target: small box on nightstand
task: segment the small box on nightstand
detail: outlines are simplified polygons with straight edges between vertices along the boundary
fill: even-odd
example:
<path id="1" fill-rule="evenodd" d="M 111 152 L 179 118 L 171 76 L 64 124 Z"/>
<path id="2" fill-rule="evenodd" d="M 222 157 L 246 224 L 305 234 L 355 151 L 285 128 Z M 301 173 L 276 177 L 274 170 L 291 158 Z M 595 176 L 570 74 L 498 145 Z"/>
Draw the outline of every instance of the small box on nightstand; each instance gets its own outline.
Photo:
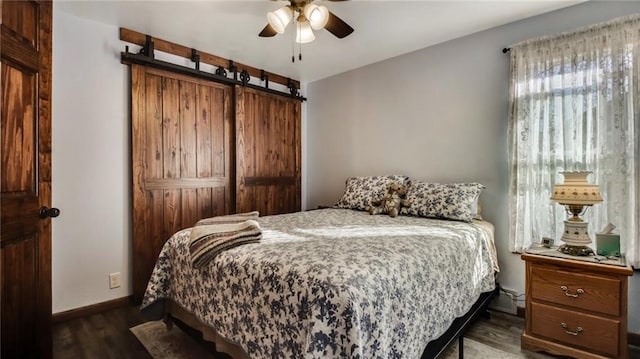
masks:
<path id="1" fill-rule="evenodd" d="M 596 233 L 596 251 L 598 255 L 609 256 L 620 256 L 620 234 L 614 234 Z"/>

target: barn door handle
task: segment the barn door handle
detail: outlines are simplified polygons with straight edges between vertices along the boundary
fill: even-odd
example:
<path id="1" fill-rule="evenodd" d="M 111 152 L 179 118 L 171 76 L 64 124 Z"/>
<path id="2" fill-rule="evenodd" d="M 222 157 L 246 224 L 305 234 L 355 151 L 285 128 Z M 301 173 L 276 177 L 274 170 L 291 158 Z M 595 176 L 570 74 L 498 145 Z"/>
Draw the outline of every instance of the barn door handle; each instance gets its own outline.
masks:
<path id="1" fill-rule="evenodd" d="M 59 216 L 61 211 L 57 208 L 49 208 L 45 206 L 44 206 L 40 208 L 39 213 L 39 217 L 43 219 L 50 217 L 54 218 Z"/>

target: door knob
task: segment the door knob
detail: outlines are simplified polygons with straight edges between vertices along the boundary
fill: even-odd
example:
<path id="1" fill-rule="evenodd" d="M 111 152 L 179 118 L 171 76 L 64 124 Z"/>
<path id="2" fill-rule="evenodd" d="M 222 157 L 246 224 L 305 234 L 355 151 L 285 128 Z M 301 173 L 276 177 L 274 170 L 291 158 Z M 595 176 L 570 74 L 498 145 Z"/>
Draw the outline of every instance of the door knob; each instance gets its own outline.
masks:
<path id="1" fill-rule="evenodd" d="M 61 211 L 57 208 L 49 208 L 45 206 L 44 206 L 40 208 L 39 213 L 39 217 L 43 219 L 49 217 L 50 217 L 54 218 L 59 216 Z"/>

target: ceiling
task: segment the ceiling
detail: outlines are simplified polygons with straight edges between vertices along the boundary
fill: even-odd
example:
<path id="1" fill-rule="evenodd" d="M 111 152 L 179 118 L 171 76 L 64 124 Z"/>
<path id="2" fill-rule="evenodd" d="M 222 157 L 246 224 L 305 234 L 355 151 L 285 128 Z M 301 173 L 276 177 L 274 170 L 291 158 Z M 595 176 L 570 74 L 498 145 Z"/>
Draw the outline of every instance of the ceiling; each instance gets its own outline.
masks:
<path id="1" fill-rule="evenodd" d="M 269 38 L 261 38 L 257 36 L 266 23 L 266 13 L 287 5 L 286 1 L 255 0 L 251 1 L 150 1 L 74 1 L 55 1 L 56 10 L 100 22 L 130 29 L 269 71 L 306 82 L 310 82 L 476 32 L 579 3 L 585 0 L 513 0 L 491 1 L 474 0 L 462 1 L 369 1 L 355 0 L 340 2 L 317 1 L 355 28 L 354 33 L 343 39 L 338 39 L 325 30 L 316 31 L 316 41 L 302 45 L 302 61 L 298 61 L 298 43 L 295 47 L 296 63 L 291 62 L 293 46 L 293 28 L 290 24 L 284 34 Z"/>

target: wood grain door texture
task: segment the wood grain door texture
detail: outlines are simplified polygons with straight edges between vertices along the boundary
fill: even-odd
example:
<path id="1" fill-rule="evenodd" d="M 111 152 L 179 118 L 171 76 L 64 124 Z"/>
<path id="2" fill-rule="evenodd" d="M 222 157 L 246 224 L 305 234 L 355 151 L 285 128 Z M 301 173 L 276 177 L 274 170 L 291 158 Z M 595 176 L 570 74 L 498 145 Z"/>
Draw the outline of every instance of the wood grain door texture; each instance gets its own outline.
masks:
<path id="1" fill-rule="evenodd" d="M 192 226 L 199 219 L 217 215 L 258 210 L 263 215 L 267 215 L 299 211 L 301 206 L 300 190 L 301 154 L 300 101 L 239 86 L 234 87 L 188 76 L 137 65 L 131 65 L 133 189 L 133 295 L 135 302 L 140 302 L 158 256 L 166 240 L 178 230 Z"/>
<path id="2" fill-rule="evenodd" d="M 0 26 L 1 94 L 0 152 L 2 159 L 0 171 L 1 195 L 0 233 L 1 253 L 0 258 L 1 358 L 51 358 L 51 221 L 50 217 L 40 218 L 39 213 L 41 207 L 51 207 L 51 81 L 52 7 L 50 1 L 0 1 L 0 10 L 2 22 Z"/>
<path id="3" fill-rule="evenodd" d="M 230 86 L 136 65 L 131 65 L 132 105 L 133 211 L 133 255 L 135 259 L 133 269 L 134 300 L 140 302 L 156 260 L 166 240 L 178 230 L 193 226 L 198 219 L 234 212 L 233 152 L 233 123 L 232 90 Z"/>
<path id="4" fill-rule="evenodd" d="M 301 104 L 298 100 L 268 93 L 245 87 L 235 86 L 236 108 L 236 205 L 238 212 L 260 211 L 260 216 L 301 211 Z"/>

